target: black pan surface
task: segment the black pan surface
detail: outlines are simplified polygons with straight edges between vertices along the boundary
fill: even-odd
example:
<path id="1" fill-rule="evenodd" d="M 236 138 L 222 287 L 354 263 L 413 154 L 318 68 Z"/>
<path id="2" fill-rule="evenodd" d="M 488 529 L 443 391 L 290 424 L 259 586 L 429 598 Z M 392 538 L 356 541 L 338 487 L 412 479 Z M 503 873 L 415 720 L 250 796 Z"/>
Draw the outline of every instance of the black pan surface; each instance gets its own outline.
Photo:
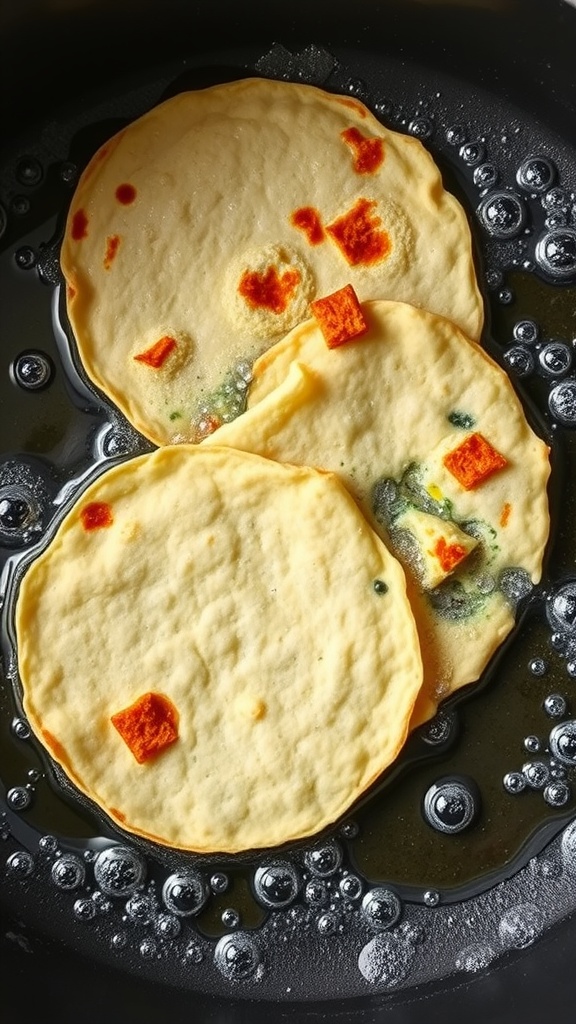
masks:
<path id="1" fill-rule="evenodd" d="M 537 791 L 521 804 L 490 780 L 490 764 L 516 770 L 529 757 L 522 743 L 532 731 L 544 735 L 538 757 L 552 767 L 545 735 L 552 725 L 573 722 L 576 652 L 570 588 L 576 576 L 576 442 L 573 394 L 576 327 L 576 72 L 576 10 L 564 0 L 489 0 L 485 2 L 410 0 L 269 4 L 145 2 L 38 3 L 25 6 L 8 3 L 0 14 L 2 91 L 0 273 L 1 434 L 0 501 L 22 484 L 40 505 L 37 534 L 22 540 L 9 521 L 18 506 L 3 506 L 3 666 L 1 907 L 3 989 L 17 1021 L 201 1021 L 234 1024 L 275 1020 L 432 1024 L 436 1021 L 532 1022 L 556 1011 L 571 1020 L 574 989 L 570 966 L 576 930 L 571 820 L 576 813 L 574 798 L 552 808 Z M 103 842 L 132 843 L 108 828 L 16 729 L 18 690 L 10 640 L 11 567 L 81 488 L 96 459 L 126 458 L 144 444 L 88 385 L 74 359 L 59 296 L 58 242 L 75 175 L 106 136 L 168 94 L 254 73 L 307 81 L 362 98 L 389 126 L 422 137 L 470 215 L 487 307 L 486 348 L 509 370 L 533 422 L 553 447 L 553 535 L 542 586 L 534 594 L 519 594 L 519 628 L 476 692 L 454 702 L 446 711 L 449 732 L 415 739 L 403 772 L 322 840 L 324 850 L 343 852 L 343 863 L 323 880 L 332 903 L 317 910 L 301 894 L 288 907 L 264 913 L 247 890 L 253 864 L 195 863 L 206 878 L 225 872 L 234 885 L 223 901 L 213 885 L 211 913 L 199 918 L 200 940 L 194 944 L 161 933 L 116 899 L 101 902 L 90 872 Z M 425 781 L 466 767 L 488 787 L 490 812 L 466 849 L 440 844 L 426 867 L 418 855 L 420 818 L 412 806 Z M 399 894 L 404 914 L 397 929 L 369 930 L 353 899 L 344 907 L 340 885 L 348 875 L 359 875 L 364 889 L 383 882 Z M 262 971 L 239 977 L 214 969 L 209 951 L 225 934 L 248 934 L 262 958 Z M 524 230 L 495 231 L 481 218 L 482 199 L 503 193 L 519 200 Z M 62 851 L 84 861 L 88 880 L 67 892 L 53 882 Z M 39 352 L 48 362 L 46 387 L 18 384 L 19 356 Z M 535 155 L 552 171 L 548 188 L 529 190 L 517 177 Z M 155 886 L 183 865 L 137 848 Z M 376 939 L 380 976 L 357 970 L 358 953 Z M 321 878 L 301 868 L 306 849 L 269 855 L 296 864 L 304 880 Z M 7 793 L 28 786 L 32 807 L 19 809 Z M 537 324 L 536 343 L 513 332 L 523 319 Z M 228 904 L 239 909 L 241 929 L 217 917 Z M 576 771 L 568 761 L 557 778 L 576 789 Z M 555 718 L 541 709 L 551 695 L 564 701 Z M 77 900 L 97 907 L 97 921 L 74 908 Z M 547 363 L 541 352 L 549 342 L 560 345 Z M 381 854 L 389 834 L 398 853 Z M 197 934 L 185 918 L 186 937 Z"/>

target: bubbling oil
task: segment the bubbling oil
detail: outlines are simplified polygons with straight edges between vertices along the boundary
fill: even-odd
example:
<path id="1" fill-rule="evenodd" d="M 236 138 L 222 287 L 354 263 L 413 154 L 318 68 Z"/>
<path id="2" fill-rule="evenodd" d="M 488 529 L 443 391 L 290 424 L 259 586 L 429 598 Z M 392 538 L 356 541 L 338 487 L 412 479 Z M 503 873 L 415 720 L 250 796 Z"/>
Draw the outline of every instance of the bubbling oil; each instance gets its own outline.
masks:
<path id="1" fill-rule="evenodd" d="M 516 610 L 519 627 L 477 687 L 451 700 L 407 742 L 403 755 L 346 819 L 315 840 L 235 858 L 183 856 L 123 834 L 79 793 L 39 748 L 22 711 L 11 615 L 20 574 L 49 540 L 62 516 L 89 482 L 113 463 L 131 458 L 151 447 L 85 376 L 66 317 L 59 260 L 61 227 L 73 185 L 94 148 L 112 132 L 109 111 L 74 117 L 54 165 L 33 146 L 13 158 L 9 195 L 0 197 L 1 274 L 13 285 L 14 308 L 0 311 L 0 326 L 9 348 L 9 371 L 0 385 L 9 415 L 0 464 L 0 562 L 5 686 L 2 691 L 1 776 L 7 787 L 1 834 L 10 849 L 4 861 L 5 882 L 22 899 L 51 897 L 74 925 L 86 929 L 118 959 L 187 974 L 192 984 L 212 989 L 222 984 L 277 998 L 296 989 L 314 961 L 322 966 L 314 983 L 322 995 L 335 983 L 351 992 L 395 990 L 445 974 L 483 970 L 503 951 L 529 947 L 557 915 L 572 909 L 559 883 L 563 874 L 576 875 L 576 829 L 573 823 L 576 776 L 576 713 L 571 686 L 576 674 L 576 578 L 568 572 L 576 557 L 574 536 L 576 388 L 571 320 L 576 288 L 576 213 L 573 154 L 540 141 L 541 131 L 527 126 L 499 130 L 474 97 L 465 109 L 442 85 L 425 93 L 395 72 L 370 82 L 351 65 L 314 45 L 293 54 L 278 44 L 256 62 L 251 72 L 320 85 L 365 101 L 389 127 L 407 132 L 429 147 L 470 216 L 490 323 L 483 343 L 514 380 L 538 429 L 561 449 L 569 467 L 551 495 L 559 528 L 543 584 L 535 588 L 524 572 L 511 568 L 498 580 L 478 579 L 479 595 L 499 586 Z M 179 87 L 212 84 L 211 73 L 199 68 L 191 84 L 170 73 L 157 86 L 137 90 L 112 106 L 115 127 Z M 251 365 L 242 361 L 214 398 L 223 419 L 242 411 Z M 383 481 L 379 499 L 385 517 L 401 497 L 395 482 Z M 552 900 L 543 910 L 527 895 L 539 879 L 546 883 Z M 333 963 L 345 963 L 349 978 L 335 977 Z"/>

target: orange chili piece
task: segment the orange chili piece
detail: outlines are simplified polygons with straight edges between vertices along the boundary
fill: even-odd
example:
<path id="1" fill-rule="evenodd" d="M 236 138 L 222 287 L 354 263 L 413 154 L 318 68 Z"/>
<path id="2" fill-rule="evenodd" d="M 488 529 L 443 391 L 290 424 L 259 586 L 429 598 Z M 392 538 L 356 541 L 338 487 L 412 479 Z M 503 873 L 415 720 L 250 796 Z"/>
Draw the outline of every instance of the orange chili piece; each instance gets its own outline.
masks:
<path id="1" fill-rule="evenodd" d="M 177 343 L 175 339 L 169 336 L 164 336 L 155 343 L 147 350 L 134 356 L 134 359 L 147 365 L 154 369 L 160 369 L 173 350 L 177 347 Z"/>
<path id="2" fill-rule="evenodd" d="M 451 572 L 467 555 L 467 551 L 463 546 L 456 543 L 448 544 L 445 539 L 442 537 L 437 540 L 433 553 L 437 558 L 443 570 L 447 573 Z"/>
<path id="3" fill-rule="evenodd" d="M 507 460 L 479 433 L 472 433 L 457 448 L 447 454 L 443 460 L 444 465 L 466 490 L 471 490 L 489 478 L 493 474 L 507 465 Z"/>
<path id="4" fill-rule="evenodd" d="M 179 715 L 173 703 L 163 694 L 155 692 L 147 692 L 128 707 L 111 716 L 111 722 L 131 751 L 138 763 L 142 764 L 156 756 L 177 740 Z"/>
<path id="5" fill-rule="evenodd" d="M 294 211 L 290 219 L 293 226 L 299 229 L 305 234 L 310 245 L 318 245 L 324 240 L 325 236 L 320 214 L 314 207 L 302 207 Z"/>
<path id="6" fill-rule="evenodd" d="M 311 311 L 318 323 L 328 347 L 335 348 L 365 333 L 368 327 L 356 294 L 352 285 L 348 284 L 330 295 L 313 301 L 310 305 Z"/>

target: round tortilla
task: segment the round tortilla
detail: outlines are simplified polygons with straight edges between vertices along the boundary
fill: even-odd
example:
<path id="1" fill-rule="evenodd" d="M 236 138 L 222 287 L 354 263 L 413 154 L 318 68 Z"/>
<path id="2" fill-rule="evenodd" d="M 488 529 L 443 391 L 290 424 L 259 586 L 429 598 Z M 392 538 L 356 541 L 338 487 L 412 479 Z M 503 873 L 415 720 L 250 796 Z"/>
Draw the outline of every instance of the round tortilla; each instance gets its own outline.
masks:
<path id="1" fill-rule="evenodd" d="M 315 319 L 299 326 L 255 363 L 248 411 L 201 443 L 233 445 L 283 462 L 320 467 L 338 474 L 370 522 L 400 558 L 407 572 L 409 595 L 418 628 L 424 666 L 424 685 L 412 721 L 412 727 L 431 717 L 441 699 L 478 678 L 514 624 L 514 610 L 500 585 L 506 570 L 521 570 L 535 584 L 540 578 L 549 525 L 547 486 L 550 469 L 548 448 L 529 426 L 520 402 L 505 372 L 450 321 L 402 303 L 375 301 L 362 304 L 368 332 L 334 349 L 329 349 Z M 504 464 L 469 489 L 444 464 L 445 457 L 480 433 Z M 423 539 L 431 527 L 449 550 L 453 541 L 475 544 L 474 549 L 436 586 L 427 586 L 427 579 L 439 566 Z"/>
<path id="2" fill-rule="evenodd" d="M 32 728 L 71 780 L 117 823 L 131 832 L 183 850 L 232 852 L 271 846 L 314 833 L 338 818 L 396 757 L 403 743 L 422 678 L 421 659 L 402 569 L 367 523 L 335 475 L 282 465 L 234 449 L 168 446 L 110 469 L 90 486 L 62 522 L 50 544 L 25 573 L 17 601 L 16 625 L 24 707 Z M 178 736 L 141 764 L 112 721 L 149 693 L 171 703 Z"/>
<path id="3" fill-rule="evenodd" d="M 241 410 L 251 361 L 308 316 L 309 301 L 337 289 L 345 276 L 361 298 L 399 299 L 450 317 L 474 339 L 481 334 L 484 304 L 477 285 L 469 227 L 463 208 L 443 187 L 441 173 L 419 140 L 385 128 L 360 101 L 307 85 L 252 78 L 206 89 L 182 93 L 162 103 L 118 133 L 95 154 L 82 175 L 70 207 L 60 258 L 67 285 L 67 308 L 81 360 L 89 377 L 146 437 L 157 444 L 199 441 L 218 421 L 231 419 Z"/>

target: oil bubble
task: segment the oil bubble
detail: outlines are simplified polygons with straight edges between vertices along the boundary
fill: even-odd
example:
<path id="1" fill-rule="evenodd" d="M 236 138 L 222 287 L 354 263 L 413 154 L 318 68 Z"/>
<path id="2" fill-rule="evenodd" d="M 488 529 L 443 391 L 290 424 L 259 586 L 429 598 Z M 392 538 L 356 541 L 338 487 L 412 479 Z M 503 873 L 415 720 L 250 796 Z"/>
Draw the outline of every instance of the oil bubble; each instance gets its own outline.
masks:
<path id="1" fill-rule="evenodd" d="M 538 355 L 539 363 L 542 370 L 546 376 L 557 378 L 565 375 L 570 370 L 572 363 L 572 354 L 568 345 L 560 341 L 551 341 L 542 347 Z"/>
<path id="2" fill-rule="evenodd" d="M 218 942 L 215 949 L 214 958 L 215 965 L 224 977 L 231 981 L 243 981 L 254 977 L 261 966 L 261 957 L 258 947 L 252 937 L 246 933 L 237 933 L 233 935 L 223 936 Z"/>
<path id="3" fill-rule="evenodd" d="M 307 903 L 314 906 L 320 906 L 328 902 L 329 896 L 329 892 L 325 883 L 319 879 L 312 879 L 307 884 L 304 891 L 304 897 Z"/>
<path id="4" fill-rule="evenodd" d="M 46 387 L 51 381 L 53 374 L 53 364 L 49 357 L 44 353 L 37 351 L 31 350 L 21 353 L 14 361 L 12 367 L 12 373 L 15 383 L 25 390 L 32 391 L 38 391 Z"/>
<path id="5" fill-rule="evenodd" d="M 78 920 L 87 922 L 88 921 L 93 920 L 97 913 L 97 909 L 91 900 L 87 898 L 82 898 L 76 900 L 73 906 L 73 911 L 74 915 Z"/>
<path id="6" fill-rule="evenodd" d="M 474 169 L 473 178 L 474 184 L 480 188 L 486 190 L 494 187 L 498 180 L 498 171 L 494 164 L 487 162 L 481 164 Z"/>
<path id="7" fill-rule="evenodd" d="M 449 144 L 453 146 L 461 146 L 466 141 L 467 133 L 465 128 L 461 125 L 456 124 L 449 127 L 446 132 L 446 139 Z"/>
<path id="8" fill-rule="evenodd" d="M 390 928 L 399 920 L 402 912 L 402 904 L 398 895 L 391 889 L 384 887 L 374 887 L 367 892 L 362 900 L 361 909 L 364 920 L 375 930 L 382 930 Z"/>
<path id="9" fill-rule="evenodd" d="M 556 169 L 553 163 L 546 157 L 536 155 L 527 157 L 521 164 L 517 172 L 516 179 L 520 187 L 526 191 L 533 194 L 539 194 L 544 192 L 549 189 L 553 182 L 556 174 Z"/>
<path id="10" fill-rule="evenodd" d="M 229 879 L 227 875 L 222 872 L 216 872 L 211 876 L 210 883 L 210 888 L 214 894 L 220 894 L 226 892 L 229 886 Z"/>
<path id="11" fill-rule="evenodd" d="M 576 720 L 573 719 L 562 723 L 558 723 L 551 731 L 549 739 L 550 753 L 562 764 L 572 766 L 576 766 Z"/>
<path id="12" fill-rule="evenodd" d="M 417 117 L 412 120 L 408 126 L 408 133 L 417 138 L 423 140 L 429 139 L 433 132 L 433 124 L 430 119 L 423 117 Z"/>
<path id="13" fill-rule="evenodd" d="M 544 788 L 543 795 L 545 801 L 549 806 L 557 808 L 565 805 L 570 800 L 571 794 L 571 789 L 567 782 L 557 780 L 550 783 Z"/>
<path id="14" fill-rule="evenodd" d="M 177 938 L 181 931 L 181 923 L 177 916 L 165 913 L 160 913 L 156 919 L 155 924 L 156 932 L 161 938 L 168 939 L 173 939 Z"/>
<path id="15" fill-rule="evenodd" d="M 158 948 L 155 940 L 150 937 L 146 937 L 139 943 L 139 953 L 146 959 L 153 959 L 157 954 Z"/>
<path id="16" fill-rule="evenodd" d="M 396 935 L 389 934 L 376 936 L 365 945 L 359 954 L 358 965 L 360 972 L 366 981 L 374 985 L 390 988 L 396 986 L 406 978 L 410 971 L 415 957 L 414 947 Z"/>
<path id="17" fill-rule="evenodd" d="M 30 727 L 25 719 L 16 716 L 12 721 L 11 726 L 11 731 L 16 738 L 20 740 L 28 740 L 31 735 Z"/>
<path id="18" fill-rule="evenodd" d="M 35 187 L 40 183 L 43 177 L 43 169 L 42 165 L 38 159 L 30 155 L 21 157 L 16 166 L 15 175 L 17 181 L 22 185 L 29 187 Z"/>
<path id="19" fill-rule="evenodd" d="M 15 262 L 19 269 L 26 270 L 31 270 L 36 266 L 37 260 L 37 255 L 34 249 L 29 246 L 22 246 L 15 251 L 14 258 Z"/>
<path id="20" fill-rule="evenodd" d="M 424 903 L 427 907 L 432 908 L 438 906 L 440 902 L 440 893 L 435 890 L 426 890 L 423 894 L 422 898 Z"/>
<path id="21" fill-rule="evenodd" d="M 503 786 L 508 793 L 515 795 L 525 790 L 527 783 L 525 776 L 519 772 L 508 772 L 503 779 Z"/>
<path id="22" fill-rule="evenodd" d="M 487 232 L 493 237 L 500 240 L 506 240 L 516 237 L 521 231 L 526 221 L 526 210 L 523 200 L 514 193 L 506 191 L 491 192 L 481 203 L 477 211 L 481 223 Z"/>
<path id="23" fill-rule="evenodd" d="M 576 379 L 571 378 L 563 381 L 555 385 L 551 390 L 548 397 L 548 403 L 549 409 L 553 417 L 559 422 L 565 426 L 572 427 L 576 426 Z"/>
<path id="24" fill-rule="evenodd" d="M 55 836 L 47 834 L 40 837 L 38 844 L 39 851 L 45 856 L 50 857 L 55 856 L 59 849 L 58 839 Z"/>
<path id="25" fill-rule="evenodd" d="M 469 167 L 473 167 L 480 163 L 484 158 L 485 154 L 485 147 L 481 142 L 477 141 L 475 142 L 468 142 L 462 145 L 459 150 L 459 155 L 463 162 Z"/>
<path id="26" fill-rule="evenodd" d="M 352 839 L 356 838 L 359 834 L 359 827 L 357 823 L 352 821 L 349 821 L 344 823 L 341 827 L 340 832 L 342 836 L 346 839 Z"/>
<path id="27" fill-rule="evenodd" d="M 256 897 L 263 906 L 278 909 L 288 906 L 297 896 L 300 886 L 300 879 L 296 869 L 289 861 L 276 861 L 257 869 L 254 876 L 254 888 Z"/>
<path id="28" fill-rule="evenodd" d="M 241 920 L 240 914 L 235 908 L 227 908 L 222 911 L 221 920 L 225 927 L 232 929 L 235 929 L 239 927 Z"/>
<path id="29" fill-rule="evenodd" d="M 66 185 L 73 187 L 76 183 L 78 175 L 78 170 L 76 165 L 70 161 L 66 161 L 61 164 L 59 174 L 61 181 Z"/>
<path id="30" fill-rule="evenodd" d="M 522 768 L 522 772 L 529 787 L 535 790 L 543 790 L 545 786 L 548 782 L 550 777 L 550 770 L 547 764 L 543 761 L 536 761 L 525 762 Z"/>
<path id="31" fill-rule="evenodd" d="M 526 377 L 533 373 L 535 368 L 535 362 L 533 354 L 529 349 L 522 345 L 514 345 L 505 352 L 503 356 L 503 360 L 507 367 L 511 371 L 518 377 Z"/>
<path id="32" fill-rule="evenodd" d="M 144 859 L 131 848 L 122 846 L 110 846 L 99 853 L 94 863 L 94 874 L 97 885 L 105 894 L 115 897 L 123 897 L 135 891 L 144 881 L 146 874 L 146 865 Z"/>
<path id="33" fill-rule="evenodd" d="M 27 786 L 17 786 L 9 789 L 6 796 L 6 800 L 9 806 L 12 810 L 20 812 L 29 808 L 32 803 L 33 793 Z"/>
<path id="34" fill-rule="evenodd" d="M 343 856 L 341 847 L 335 839 L 329 842 L 318 846 L 306 852 L 304 859 L 306 866 L 310 872 L 318 877 L 325 878 L 334 874 L 341 865 Z"/>
<path id="35" fill-rule="evenodd" d="M 342 895 L 348 899 L 353 900 L 359 899 L 362 894 L 363 885 L 361 880 L 358 876 L 351 874 L 345 876 L 340 880 L 339 889 Z"/>
<path id="36" fill-rule="evenodd" d="M 510 909 L 504 913 L 499 923 L 498 932 L 501 942 L 505 948 L 523 949 L 532 944 L 543 929 L 543 914 L 539 907 L 530 903 L 524 903 Z"/>
<path id="37" fill-rule="evenodd" d="M 499 587 L 508 600 L 515 604 L 529 595 L 533 589 L 533 585 L 530 576 L 525 570 L 518 568 L 510 568 L 502 571 L 499 578 Z"/>
<path id="38" fill-rule="evenodd" d="M 567 211 L 570 206 L 570 198 L 564 189 L 558 186 L 548 190 L 542 197 L 541 202 L 544 209 L 548 211 Z"/>
<path id="39" fill-rule="evenodd" d="M 548 666 L 545 660 L 542 658 L 537 657 L 532 659 L 529 663 L 528 667 L 531 674 L 537 677 L 543 677 L 548 670 Z"/>
<path id="40" fill-rule="evenodd" d="M 22 879 L 31 876 L 34 870 L 34 857 L 27 851 L 23 850 L 19 850 L 10 855 L 7 860 L 6 865 L 7 870 L 10 874 Z"/>
<path id="41" fill-rule="evenodd" d="M 481 942 L 471 944 L 463 949 L 456 958 L 455 965 L 458 970 L 474 973 L 485 969 L 492 961 L 496 955 L 496 951 L 487 943 Z"/>
<path id="42" fill-rule="evenodd" d="M 427 791 L 423 800 L 423 814 L 425 819 L 435 830 L 444 834 L 455 834 L 461 832 L 470 826 L 475 819 L 479 810 L 480 798 L 476 784 L 471 780 L 466 780 L 458 778 L 447 777 L 437 781 Z"/>
<path id="43" fill-rule="evenodd" d="M 23 195 L 17 195 L 12 198 L 10 205 L 11 212 L 18 217 L 24 217 L 29 213 L 31 204 L 29 198 Z"/>
<path id="44" fill-rule="evenodd" d="M 73 890 L 80 887 L 85 882 L 86 870 L 83 861 L 75 855 L 70 853 L 65 853 L 53 862 L 51 873 L 51 877 L 53 882 L 58 888 L 66 891 Z"/>
<path id="45" fill-rule="evenodd" d="M 536 735 L 530 735 L 524 738 L 524 745 L 525 749 L 531 753 L 538 753 L 541 749 L 541 741 Z"/>
<path id="46" fill-rule="evenodd" d="M 153 907 L 150 898 L 144 894 L 136 893 L 130 897 L 126 904 L 125 910 L 128 917 L 131 920 L 139 924 L 149 924 L 153 916 Z"/>
<path id="47" fill-rule="evenodd" d="M 546 609 L 547 616 L 550 626 L 555 630 L 565 633 L 576 632 L 576 579 L 571 579 L 556 588 L 547 598 Z"/>
<path id="48" fill-rule="evenodd" d="M 336 915 L 330 912 L 326 912 L 319 917 L 316 923 L 319 933 L 324 936 L 330 936 L 336 934 L 338 927 L 338 921 Z"/>
<path id="49" fill-rule="evenodd" d="M 576 274 L 576 229 L 565 227 L 560 227 L 547 232 L 540 237 L 536 245 L 535 254 L 536 261 L 540 268 L 548 275 L 559 280 L 569 279 Z"/>
<path id="50" fill-rule="evenodd" d="M 567 703 L 565 698 L 560 694 L 553 693 L 547 696 L 543 703 L 544 710 L 549 717 L 554 718 L 560 718 L 564 716 L 567 710 Z"/>
<path id="51" fill-rule="evenodd" d="M 528 319 L 524 319 L 516 322 L 513 328 L 513 336 L 515 340 L 524 345 L 534 344 L 538 339 L 540 335 L 540 329 L 536 322 Z"/>
<path id="52" fill-rule="evenodd" d="M 190 916 L 198 913 L 205 903 L 208 897 L 208 888 L 201 874 L 197 871 L 190 869 L 189 870 L 175 873 L 169 876 L 164 883 L 162 890 L 162 898 L 167 909 L 178 916 Z"/>
<path id="53" fill-rule="evenodd" d="M 455 736 L 457 729 L 456 715 L 441 710 L 430 721 L 423 726 L 420 735 L 422 740 L 427 744 L 431 746 L 438 746 L 446 744 Z"/>

